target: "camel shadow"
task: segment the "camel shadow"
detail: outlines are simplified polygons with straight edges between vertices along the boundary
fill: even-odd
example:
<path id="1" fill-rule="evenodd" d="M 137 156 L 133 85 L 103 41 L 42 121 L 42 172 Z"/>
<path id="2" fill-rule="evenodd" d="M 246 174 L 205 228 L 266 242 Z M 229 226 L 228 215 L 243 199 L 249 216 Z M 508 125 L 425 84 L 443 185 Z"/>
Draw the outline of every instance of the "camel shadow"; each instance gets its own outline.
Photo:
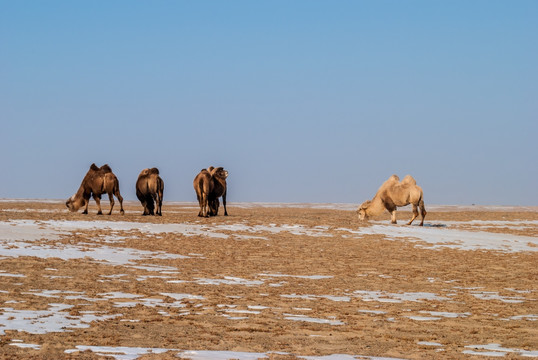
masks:
<path id="1" fill-rule="evenodd" d="M 422 226 L 426 227 L 441 228 L 445 228 L 448 226 L 445 224 L 425 224 Z"/>

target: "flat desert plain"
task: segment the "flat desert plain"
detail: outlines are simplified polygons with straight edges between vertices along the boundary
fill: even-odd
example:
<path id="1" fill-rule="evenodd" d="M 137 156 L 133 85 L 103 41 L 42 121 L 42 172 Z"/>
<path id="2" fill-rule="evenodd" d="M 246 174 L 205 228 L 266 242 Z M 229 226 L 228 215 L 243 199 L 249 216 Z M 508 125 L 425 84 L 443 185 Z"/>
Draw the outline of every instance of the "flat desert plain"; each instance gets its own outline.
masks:
<path id="1" fill-rule="evenodd" d="M 359 223 L 353 205 L 307 204 L 228 204 L 229 217 L 199 218 L 195 203 L 164 203 L 162 217 L 143 217 L 140 204 L 127 201 L 125 216 L 120 216 L 117 205 L 112 215 L 97 216 L 95 203 L 90 202 L 90 214 L 69 213 L 61 201 L 0 200 L 0 359 L 309 359 L 345 360 L 362 359 L 470 359 L 538 357 L 538 207 L 470 207 L 429 206 L 424 227 L 403 225 L 410 217 L 409 208 L 398 212 L 399 225 L 390 225 L 388 213 L 367 223 Z M 109 202 L 102 201 L 105 212 Z"/>

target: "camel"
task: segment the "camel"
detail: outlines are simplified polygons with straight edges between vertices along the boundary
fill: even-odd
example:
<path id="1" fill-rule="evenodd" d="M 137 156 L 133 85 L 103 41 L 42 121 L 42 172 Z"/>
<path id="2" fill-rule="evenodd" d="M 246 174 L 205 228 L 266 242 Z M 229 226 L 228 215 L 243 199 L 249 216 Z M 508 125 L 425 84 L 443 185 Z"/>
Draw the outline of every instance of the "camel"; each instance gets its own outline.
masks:
<path id="1" fill-rule="evenodd" d="M 391 213 L 391 223 L 396 224 L 396 208 L 412 204 L 413 206 L 413 216 L 407 225 L 411 225 L 414 220 L 418 217 L 418 212 L 417 205 L 421 209 L 421 221 L 420 226 L 423 226 L 424 220 L 427 213 L 424 206 L 422 187 L 417 186 L 415 179 L 411 176 L 407 174 L 400 183 L 398 175 L 392 175 L 388 180 L 384 182 L 377 192 L 373 199 L 365 202 L 357 209 L 359 220 L 367 220 L 372 216 L 379 216 L 385 209 Z"/>
<path id="2" fill-rule="evenodd" d="M 199 203 L 200 209 L 198 216 L 202 217 L 206 217 L 210 216 L 210 205 L 209 197 L 212 190 L 213 183 L 212 181 L 210 172 L 206 169 L 202 169 L 198 175 L 194 178 L 193 184 L 197 197 Z"/>
<path id="3" fill-rule="evenodd" d="M 206 169 L 202 169 L 198 175 L 194 178 L 193 185 L 196 193 L 200 208 L 198 216 L 202 217 L 215 216 L 218 214 L 218 210 L 220 203 L 218 198 L 222 196 L 223 198 L 223 203 L 225 211 L 225 216 L 228 216 L 226 205 L 226 192 L 227 188 L 226 183 L 226 177 L 228 176 L 228 172 L 221 167 L 215 168 L 212 166 Z"/>
<path id="4" fill-rule="evenodd" d="M 111 215 L 114 204 L 113 194 L 120 201 L 120 213 L 124 215 L 123 200 L 119 190 L 119 181 L 108 164 L 98 167 L 93 163 L 84 178 L 77 192 L 66 201 L 67 208 L 72 212 L 77 212 L 82 206 L 86 206 L 82 214 L 88 214 L 88 208 L 90 196 L 92 195 L 98 207 L 97 215 L 102 215 L 102 211 L 100 205 L 101 195 L 107 192 L 110 202 L 110 210 L 108 215 Z"/>
<path id="5" fill-rule="evenodd" d="M 213 183 L 213 188 L 211 193 L 210 198 L 214 199 L 214 203 L 215 217 L 218 212 L 219 202 L 218 198 L 222 197 L 223 201 L 224 213 L 225 216 L 228 216 L 226 205 L 227 186 L 226 179 L 228 176 L 228 171 L 224 170 L 221 166 L 217 168 L 210 168 L 210 174 L 212 175 Z"/>
<path id="6" fill-rule="evenodd" d="M 144 208 L 144 211 L 142 215 L 157 215 L 162 216 L 162 204 L 164 187 L 164 183 L 162 179 L 159 175 L 159 170 L 156 168 L 148 168 L 141 171 L 136 183 L 136 194 L 141 203 Z"/>

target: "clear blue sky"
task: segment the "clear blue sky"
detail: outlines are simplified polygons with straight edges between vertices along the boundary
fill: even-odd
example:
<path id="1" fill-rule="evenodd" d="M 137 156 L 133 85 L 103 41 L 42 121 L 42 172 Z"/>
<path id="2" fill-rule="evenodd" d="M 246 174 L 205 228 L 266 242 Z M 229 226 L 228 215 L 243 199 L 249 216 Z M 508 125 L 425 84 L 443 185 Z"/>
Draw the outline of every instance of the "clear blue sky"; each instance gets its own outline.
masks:
<path id="1" fill-rule="evenodd" d="M 67 198 L 75 192 L 91 163 L 110 164 L 119 179 L 123 197 L 135 200 L 134 185 L 140 169 L 157 166 L 165 182 L 165 200 L 195 201 L 192 179 L 200 169 L 212 165 L 229 169 L 229 201 L 320 202 L 359 203 L 373 196 L 378 186 L 392 174 L 412 174 L 424 189 L 426 204 L 455 204 L 538 205 L 538 1 L 316 1 L 119 1 L 22 1 L 0 0 L 0 156 L 3 170 L 0 179 L 0 198 Z"/>

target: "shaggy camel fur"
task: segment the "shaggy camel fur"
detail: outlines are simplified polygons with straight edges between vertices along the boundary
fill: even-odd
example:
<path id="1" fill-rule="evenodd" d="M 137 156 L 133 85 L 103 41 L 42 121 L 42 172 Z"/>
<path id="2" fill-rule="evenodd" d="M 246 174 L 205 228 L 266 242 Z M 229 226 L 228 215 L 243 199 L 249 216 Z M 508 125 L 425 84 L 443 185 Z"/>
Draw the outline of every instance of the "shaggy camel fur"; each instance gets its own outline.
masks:
<path id="1" fill-rule="evenodd" d="M 163 199 L 164 183 L 162 179 L 159 175 L 159 170 L 156 168 L 148 168 L 141 171 L 136 183 L 136 194 L 144 209 L 143 215 L 157 215 L 162 216 L 162 203 Z"/>
<path id="2" fill-rule="evenodd" d="M 119 190 L 119 181 L 112 171 L 108 164 L 98 167 L 93 163 L 85 176 L 77 192 L 65 202 L 67 207 L 71 212 L 77 212 L 82 206 L 86 206 L 82 214 L 88 214 L 88 208 L 90 196 L 92 195 L 98 207 L 97 215 L 102 215 L 102 211 L 100 205 L 101 195 L 107 192 L 110 202 L 110 210 L 108 215 L 110 215 L 114 206 L 114 194 L 120 202 L 120 213 L 124 215 L 123 200 Z"/>
<path id="3" fill-rule="evenodd" d="M 384 182 L 377 192 L 373 199 L 365 202 L 357 209 L 359 220 L 366 220 L 370 217 L 380 215 L 385 209 L 391 213 L 391 223 L 396 224 L 396 208 L 412 204 L 413 206 L 413 218 L 406 224 L 409 225 L 418 217 L 418 211 L 417 206 L 420 207 L 422 217 L 420 226 L 423 226 L 424 220 L 427 213 L 424 206 L 422 187 L 417 186 L 415 179 L 408 174 L 400 183 L 398 175 L 392 175 L 388 180 Z"/>
<path id="4" fill-rule="evenodd" d="M 193 185 L 196 193 L 200 208 L 198 216 L 202 217 L 215 216 L 218 214 L 218 209 L 220 204 L 218 198 L 222 196 L 226 216 L 228 215 L 226 207 L 226 192 L 227 188 L 226 183 L 226 177 L 228 176 L 228 172 L 221 167 L 215 168 L 212 166 L 206 169 L 202 169 L 198 175 L 194 178 Z"/>
<path id="5" fill-rule="evenodd" d="M 200 209 L 198 216 L 202 217 L 206 217 L 210 216 L 211 211 L 209 205 L 210 202 L 209 197 L 212 190 L 213 183 L 212 181 L 210 172 L 206 169 L 202 169 L 198 175 L 194 178 L 193 184 L 197 197 L 199 203 Z"/>
<path id="6" fill-rule="evenodd" d="M 213 188 L 211 193 L 210 198 L 214 199 L 215 203 L 215 215 L 217 215 L 219 202 L 218 198 L 222 197 L 223 201 L 224 211 L 224 215 L 228 216 L 226 205 L 227 185 L 226 180 L 228 176 L 228 171 L 224 170 L 221 166 L 217 168 L 211 168 L 210 172 L 212 177 L 213 183 Z"/>

